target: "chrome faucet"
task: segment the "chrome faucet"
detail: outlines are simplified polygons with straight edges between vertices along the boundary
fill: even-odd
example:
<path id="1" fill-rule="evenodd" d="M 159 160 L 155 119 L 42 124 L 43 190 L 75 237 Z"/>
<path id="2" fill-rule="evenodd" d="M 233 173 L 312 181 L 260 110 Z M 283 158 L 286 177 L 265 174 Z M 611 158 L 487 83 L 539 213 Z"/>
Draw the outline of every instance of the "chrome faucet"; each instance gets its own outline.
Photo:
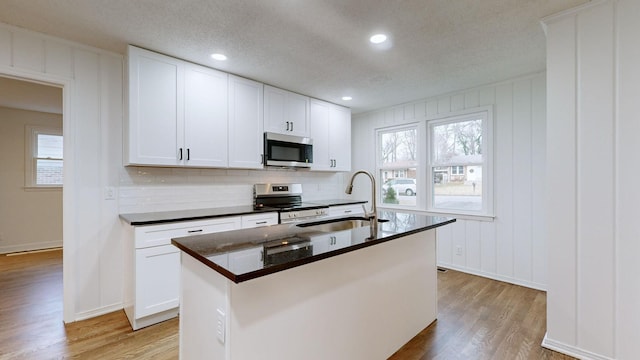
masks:
<path id="1" fill-rule="evenodd" d="M 365 213 L 365 217 L 369 218 L 371 230 L 371 235 L 373 239 L 377 235 L 377 231 L 378 223 L 377 219 L 376 196 L 376 184 L 374 176 L 369 172 L 363 170 L 359 170 L 353 174 L 345 191 L 346 194 L 351 194 L 353 189 L 353 184 L 355 177 L 359 174 L 364 174 L 368 176 L 371 181 L 371 207 L 369 212 L 367 212 L 365 207 L 363 204 L 363 209 Z"/>

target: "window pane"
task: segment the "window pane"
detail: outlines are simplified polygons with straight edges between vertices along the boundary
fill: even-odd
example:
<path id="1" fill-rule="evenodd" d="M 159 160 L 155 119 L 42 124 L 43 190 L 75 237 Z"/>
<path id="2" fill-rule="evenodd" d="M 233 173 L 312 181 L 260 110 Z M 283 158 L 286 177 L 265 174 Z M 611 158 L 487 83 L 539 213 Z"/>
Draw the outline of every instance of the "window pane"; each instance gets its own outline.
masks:
<path id="1" fill-rule="evenodd" d="M 413 128 L 411 129 L 407 129 L 385 132 L 380 134 L 380 157 L 382 166 L 391 166 L 398 167 L 407 166 L 407 167 L 416 165 L 416 155 L 417 129 Z"/>
<path id="2" fill-rule="evenodd" d="M 433 162 L 437 164 L 468 163 L 482 163 L 482 119 L 463 121 L 438 125 L 433 126 L 433 135 L 432 144 Z"/>
<path id="3" fill-rule="evenodd" d="M 478 165 L 468 165 L 466 166 L 438 167 L 432 167 L 433 175 L 433 207 L 438 209 L 457 210 L 478 211 L 482 211 L 482 166 Z"/>
<path id="4" fill-rule="evenodd" d="M 417 171 L 415 167 L 410 168 L 387 170 L 385 169 L 380 171 L 381 184 L 379 189 L 383 203 L 416 206 L 416 195 L 417 191 L 416 186 L 416 177 Z"/>
<path id="5" fill-rule="evenodd" d="M 63 185 L 63 160 L 47 160 L 38 159 L 36 162 L 36 185 Z"/>
<path id="6" fill-rule="evenodd" d="M 58 135 L 38 134 L 37 137 L 37 158 L 48 158 L 63 159 L 63 137 Z"/>

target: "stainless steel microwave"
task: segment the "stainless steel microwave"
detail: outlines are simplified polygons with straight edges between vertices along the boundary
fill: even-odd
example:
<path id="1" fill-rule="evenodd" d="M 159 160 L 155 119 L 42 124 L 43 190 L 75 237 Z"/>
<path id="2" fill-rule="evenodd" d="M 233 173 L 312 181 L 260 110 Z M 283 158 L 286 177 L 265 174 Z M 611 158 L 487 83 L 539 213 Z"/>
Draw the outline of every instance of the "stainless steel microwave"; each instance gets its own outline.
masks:
<path id="1" fill-rule="evenodd" d="M 292 167 L 297 167 L 310 168 L 313 161 L 313 143 L 311 138 L 279 134 L 277 133 L 265 132 L 264 137 L 264 148 L 265 166 Z"/>

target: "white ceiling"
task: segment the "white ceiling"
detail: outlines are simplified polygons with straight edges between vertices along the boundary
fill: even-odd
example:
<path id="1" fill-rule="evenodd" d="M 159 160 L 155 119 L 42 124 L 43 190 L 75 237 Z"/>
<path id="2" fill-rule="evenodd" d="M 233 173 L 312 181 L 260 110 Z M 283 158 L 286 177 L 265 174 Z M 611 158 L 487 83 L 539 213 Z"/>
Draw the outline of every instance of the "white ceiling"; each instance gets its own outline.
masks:
<path id="1" fill-rule="evenodd" d="M 1 0 L 0 5 L 0 21 L 10 24 L 124 54 L 129 43 L 322 99 L 349 106 L 357 113 L 503 80 L 545 70 L 545 37 L 539 21 L 542 17 L 588 2 L 586 0 L 263 0 Z M 376 49 L 368 43 L 369 35 L 382 30 L 392 36 L 392 47 L 386 50 Z M 224 52 L 230 59 L 223 63 L 216 62 L 208 56 L 213 52 Z M 344 95 L 354 96 L 348 103 L 339 98 Z"/>

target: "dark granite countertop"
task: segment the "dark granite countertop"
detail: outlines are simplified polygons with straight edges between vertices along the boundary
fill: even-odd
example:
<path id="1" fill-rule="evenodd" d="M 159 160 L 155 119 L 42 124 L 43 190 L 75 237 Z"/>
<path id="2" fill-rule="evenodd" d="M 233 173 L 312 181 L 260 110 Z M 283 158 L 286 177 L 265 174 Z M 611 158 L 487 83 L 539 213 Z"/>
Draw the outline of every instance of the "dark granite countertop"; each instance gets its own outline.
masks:
<path id="1" fill-rule="evenodd" d="M 390 211 L 380 211 L 378 217 L 389 221 L 379 223 L 376 235 L 372 239 L 369 225 L 341 231 L 323 231 L 312 226 L 304 227 L 294 224 L 285 224 L 263 227 L 172 239 L 172 243 L 186 253 L 234 282 L 238 283 L 356 250 L 400 238 L 412 234 L 436 228 L 456 221 L 456 219 Z M 343 219 L 360 219 L 355 217 Z"/>
<path id="2" fill-rule="evenodd" d="M 341 199 L 331 199 L 329 200 L 311 200 L 308 202 L 327 206 L 338 206 L 345 205 L 364 204 L 368 202 L 366 201 L 359 200 Z"/>
<path id="3" fill-rule="evenodd" d="M 274 208 L 254 209 L 252 205 L 228 207 L 171 211 L 157 212 L 139 213 L 119 214 L 120 218 L 125 221 L 130 225 L 134 226 L 149 225 L 174 222 L 200 220 L 211 218 L 230 216 L 245 215 L 266 212 L 273 212 L 279 210 Z M 365 203 L 367 201 L 342 199 L 334 199 L 330 200 L 321 200 L 311 201 L 307 202 L 324 206 L 334 206 L 356 204 Z"/>
<path id="4" fill-rule="evenodd" d="M 119 217 L 129 224 L 134 226 L 143 225 L 148 225 L 183 221 L 204 220 L 202 219 L 230 216 L 243 215 L 265 212 L 276 212 L 278 209 L 254 209 L 252 205 L 247 206 L 225 207 L 217 208 L 199 209 L 142 213 L 120 214 Z"/>

